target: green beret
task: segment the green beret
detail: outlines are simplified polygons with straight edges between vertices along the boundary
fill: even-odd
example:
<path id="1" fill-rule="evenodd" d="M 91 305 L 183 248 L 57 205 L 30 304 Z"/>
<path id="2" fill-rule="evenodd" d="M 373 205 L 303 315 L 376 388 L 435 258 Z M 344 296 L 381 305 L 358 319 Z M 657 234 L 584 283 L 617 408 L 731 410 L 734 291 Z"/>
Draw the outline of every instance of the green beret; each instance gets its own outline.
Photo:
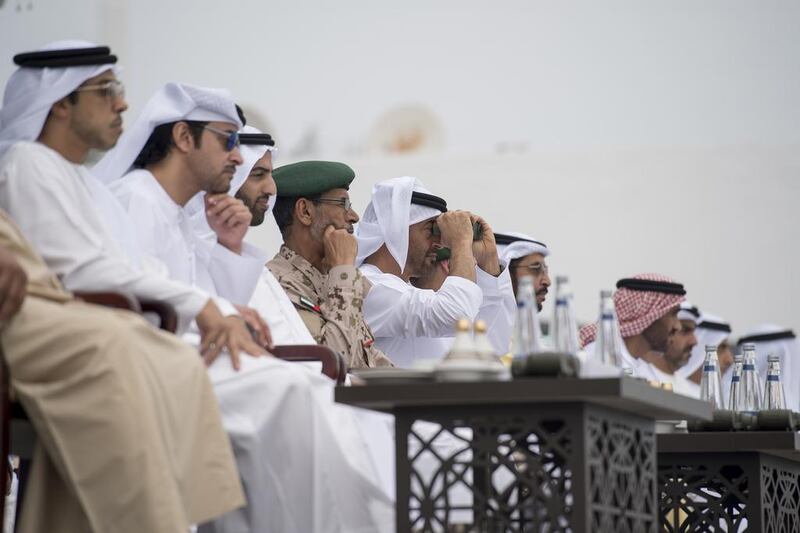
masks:
<path id="1" fill-rule="evenodd" d="M 355 176 L 354 171 L 347 165 L 339 162 L 319 161 L 304 161 L 278 167 L 273 172 L 273 177 L 276 184 L 278 197 L 314 196 L 336 188 L 348 188 Z"/>

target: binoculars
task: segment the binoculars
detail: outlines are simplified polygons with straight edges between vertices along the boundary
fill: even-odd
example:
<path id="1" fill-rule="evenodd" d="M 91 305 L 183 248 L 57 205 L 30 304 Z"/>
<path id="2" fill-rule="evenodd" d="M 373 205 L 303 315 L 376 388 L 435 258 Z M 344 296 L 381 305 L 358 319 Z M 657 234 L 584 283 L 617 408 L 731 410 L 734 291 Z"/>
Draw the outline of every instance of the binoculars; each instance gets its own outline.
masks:
<path id="1" fill-rule="evenodd" d="M 436 250 L 436 261 L 439 262 L 451 258 L 451 251 L 448 247 L 443 247 Z M 482 239 L 483 235 L 483 230 L 481 225 L 477 222 L 472 222 L 473 232 L 473 241 L 478 241 Z M 432 229 L 432 233 L 435 237 L 441 235 L 441 231 L 436 223 L 434 223 Z"/>
<path id="2" fill-rule="evenodd" d="M 477 222 L 472 222 L 473 234 L 473 241 L 477 241 L 482 239 L 483 233 L 482 226 Z M 441 231 L 438 225 L 434 222 L 432 226 L 432 234 L 435 236 L 441 236 Z"/>

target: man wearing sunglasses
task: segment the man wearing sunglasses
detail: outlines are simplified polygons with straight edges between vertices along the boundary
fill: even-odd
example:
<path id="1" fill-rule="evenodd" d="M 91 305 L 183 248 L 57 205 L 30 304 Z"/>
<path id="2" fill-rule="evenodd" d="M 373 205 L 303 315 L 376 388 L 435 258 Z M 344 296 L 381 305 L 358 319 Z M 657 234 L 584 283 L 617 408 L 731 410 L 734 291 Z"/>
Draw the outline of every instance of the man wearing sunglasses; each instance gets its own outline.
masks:
<path id="1" fill-rule="evenodd" d="M 221 91 L 171 83 L 161 88 L 150 100 L 126 137 L 98 163 L 95 171 L 106 180 L 133 220 L 137 237 L 145 250 L 165 263 L 173 277 L 240 305 L 246 305 L 263 267 L 264 256 L 259 250 L 243 242 L 252 215 L 243 203 L 227 194 L 236 169 L 243 162 L 239 147 L 238 131 L 240 124 L 235 108 L 204 109 L 199 102 L 204 97 L 227 98 Z M 189 229 L 188 215 L 183 208 L 199 193 L 205 193 L 208 223 L 216 235 L 216 242 L 209 245 L 196 239 Z M 252 327 L 261 328 L 260 323 L 251 323 Z M 191 109 L 188 113 L 180 105 Z"/>
<path id="2" fill-rule="evenodd" d="M 279 252 L 267 265 L 288 294 L 315 340 L 342 354 L 350 368 L 390 366 L 391 362 L 374 344 L 374 337 L 363 319 L 362 304 L 371 286 L 355 266 L 358 245 L 352 230 L 359 219 L 350 202 L 348 189 L 355 176 L 353 170 L 343 163 L 322 161 L 305 161 L 276 168 L 273 174 L 277 189 L 277 198 L 273 213 L 284 242 Z"/>

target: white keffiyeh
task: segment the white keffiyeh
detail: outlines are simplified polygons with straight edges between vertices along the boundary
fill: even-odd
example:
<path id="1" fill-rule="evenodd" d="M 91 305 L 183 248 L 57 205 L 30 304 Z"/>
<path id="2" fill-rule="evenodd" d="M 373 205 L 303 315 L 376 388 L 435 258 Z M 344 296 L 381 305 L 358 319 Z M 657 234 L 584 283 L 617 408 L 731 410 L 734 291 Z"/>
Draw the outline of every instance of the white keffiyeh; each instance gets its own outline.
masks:
<path id="1" fill-rule="evenodd" d="M 368 205 L 361 220 L 358 224 L 355 233 L 358 240 L 358 253 L 356 261 L 357 266 L 363 263 L 365 259 L 374 253 L 384 244 L 401 269 L 405 267 L 408 250 L 409 226 L 440 215 L 441 211 L 430 207 L 412 204 L 412 193 L 417 192 L 431 194 L 416 177 L 400 177 L 383 181 L 373 186 L 371 201 Z"/>
<path id="2" fill-rule="evenodd" d="M 40 134 L 53 104 L 70 94 L 87 80 L 110 70 L 117 74 L 120 68 L 110 64 L 99 65 L 35 68 L 21 67 L 14 71 L 6 84 L 0 116 L 0 157 L 15 143 L 21 141 L 35 141 Z M 66 40 L 50 43 L 38 51 L 45 51 L 88 48 L 95 48 L 96 44 L 84 41 Z"/>
<path id="3" fill-rule="evenodd" d="M 102 181 L 109 184 L 118 180 L 131 170 L 133 163 L 145 145 L 154 129 L 159 125 L 182 120 L 197 121 L 217 121 L 235 124 L 237 129 L 243 128 L 233 100 L 228 90 L 202 87 L 178 83 L 167 83 L 154 94 L 132 126 L 124 132 L 116 146 L 106 154 L 91 170 Z"/>
<path id="4" fill-rule="evenodd" d="M 546 258 L 550 252 L 545 244 L 538 241 L 527 235 L 517 232 L 498 232 L 505 235 L 521 239 L 508 244 L 498 244 L 497 247 L 499 258 L 507 264 L 516 259 L 533 254 L 540 254 Z"/>

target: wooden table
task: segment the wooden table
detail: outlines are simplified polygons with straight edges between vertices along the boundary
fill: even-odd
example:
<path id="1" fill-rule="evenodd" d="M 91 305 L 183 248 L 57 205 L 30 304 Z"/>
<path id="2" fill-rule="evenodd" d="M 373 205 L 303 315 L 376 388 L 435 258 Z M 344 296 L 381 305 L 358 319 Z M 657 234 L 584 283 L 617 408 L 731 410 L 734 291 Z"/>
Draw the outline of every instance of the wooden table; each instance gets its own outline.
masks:
<path id="1" fill-rule="evenodd" d="M 697 531 L 720 530 L 723 523 L 726 531 L 781 532 L 800 532 L 800 434 L 793 432 L 716 432 L 658 435 L 658 480 L 661 497 L 660 514 L 664 531 Z"/>
<path id="2" fill-rule="evenodd" d="M 467 521 L 478 531 L 647 531 L 655 533 L 659 529 L 655 419 L 711 418 L 710 404 L 651 387 L 641 380 L 624 377 L 603 379 L 537 378 L 500 382 L 424 383 L 337 387 L 337 402 L 395 414 L 396 433 L 397 531 L 447 531 L 454 523 Z M 460 492 L 470 495 L 466 500 L 455 496 Z"/>

